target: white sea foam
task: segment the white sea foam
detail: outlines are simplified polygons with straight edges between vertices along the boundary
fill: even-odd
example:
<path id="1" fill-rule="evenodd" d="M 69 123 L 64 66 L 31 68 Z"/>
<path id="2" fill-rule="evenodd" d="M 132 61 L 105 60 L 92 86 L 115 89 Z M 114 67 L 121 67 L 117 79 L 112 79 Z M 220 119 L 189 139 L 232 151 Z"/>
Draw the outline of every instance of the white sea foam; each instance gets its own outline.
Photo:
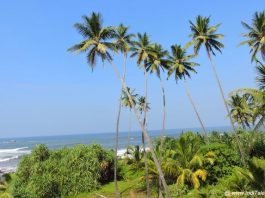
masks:
<path id="1" fill-rule="evenodd" d="M 121 149 L 117 151 L 117 156 L 119 157 L 123 157 L 126 153 L 127 149 Z"/>
<path id="2" fill-rule="evenodd" d="M 30 150 L 25 150 L 29 148 L 27 147 L 19 147 L 21 148 L 7 149 L 0 149 L 0 154 L 4 153 L 5 154 L 14 154 L 18 153 L 25 154 L 30 153 Z"/>
<path id="3" fill-rule="evenodd" d="M 127 150 L 128 149 L 121 149 L 117 151 L 117 155 L 118 157 L 124 159 L 122 158 L 129 157 L 131 156 L 126 154 Z M 149 152 L 151 150 L 147 147 L 145 148 L 146 152 Z M 140 151 L 143 152 L 143 148 L 140 148 Z"/>
<path id="4" fill-rule="evenodd" d="M 0 149 L 0 168 L 2 168 L 2 165 L 7 164 L 11 164 L 9 163 L 13 164 L 13 161 L 20 158 L 22 156 L 30 153 L 31 152 L 28 147 L 18 147 L 20 148 L 6 149 Z"/>
<path id="5" fill-rule="evenodd" d="M 13 167 L 1 167 L 0 170 L 0 176 L 3 174 L 7 173 L 11 173 L 15 172 L 17 168 L 12 166 Z"/>
<path id="6" fill-rule="evenodd" d="M 4 158 L 0 158 L 0 162 L 7 162 L 12 160 L 17 159 L 20 157 L 18 156 L 14 156 L 12 157 Z"/>

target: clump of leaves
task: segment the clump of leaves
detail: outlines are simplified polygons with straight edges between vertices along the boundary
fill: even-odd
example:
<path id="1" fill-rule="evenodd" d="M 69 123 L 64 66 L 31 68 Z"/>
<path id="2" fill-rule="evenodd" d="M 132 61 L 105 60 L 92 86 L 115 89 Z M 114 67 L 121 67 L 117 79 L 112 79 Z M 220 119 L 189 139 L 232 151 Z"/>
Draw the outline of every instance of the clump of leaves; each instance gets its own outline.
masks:
<path id="1" fill-rule="evenodd" d="M 108 151 L 97 145 L 92 145 L 88 146 L 84 145 L 78 145 L 72 148 L 64 148 L 60 150 L 50 150 L 44 145 L 39 145 L 33 150 L 31 154 L 23 158 L 20 163 L 16 174 L 17 178 L 14 185 L 13 193 L 14 197 L 26 198 L 27 197 L 50 198 L 70 196 L 74 196 L 78 193 L 83 192 L 89 192 L 96 189 L 101 185 L 113 179 L 113 163 L 114 157 L 113 152 Z"/>

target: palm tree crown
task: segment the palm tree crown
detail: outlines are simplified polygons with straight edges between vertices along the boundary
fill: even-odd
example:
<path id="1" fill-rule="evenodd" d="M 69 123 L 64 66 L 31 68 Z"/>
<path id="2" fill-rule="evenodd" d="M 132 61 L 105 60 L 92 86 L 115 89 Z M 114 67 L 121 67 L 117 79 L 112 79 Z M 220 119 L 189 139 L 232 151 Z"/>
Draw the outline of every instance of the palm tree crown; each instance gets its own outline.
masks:
<path id="1" fill-rule="evenodd" d="M 189 78 L 190 76 L 190 75 L 189 71 L 197 73 L 196 72 L 196 71 L 194 68 L 194 67 L 199 65 L 200 64 L 193 62 L 188 61 L 195 56 L 190 55 L 186 55 L 186 53 L 185 49 L 181 48 L 181 46 L 179 45 L 172 45 L 171 48 L 171 54 L 169 57 L 169 61 L 171 66 L 168 73 L 168 76 L 171 76 L 172 73 L 175 73 L 175 78 L 177 82 L 180 79 L 185 79 L 187 75 Z"/>
<path id="2" fill-rule="evenodd" d="M 134 34 L 129 34 L 128 31 L 129 27 L 127 27 L 122 24 L 119 25 L 119 26 L 115 28 L 115 41 L 113 42 L 117 50 L 118 50 L 122 53 L 127 54 L 127 53 L 130 49 L 130 45 L 132 44 L 132 39 L 134 36 Z"/>
<path id="3" fill-rule="evenodd" d="M 258 76 L 257 76 L 256 80 L 258 83 L 260 91 L 261 90 L 265 91 L 265 65 L 263 65 L 263 64 L 259 62 L 261 64 L 256 67 L 257 69 Z"/>
<path id="4" fill-rule="evenodd" d="M 189 36 L 192 37 L 192 42 L 191 40 L 190 44 L 194 44 L 194 52 L 197 56 L 199 50 L 202 45 L 204 45 L 209 57 L 211 54 L 215 55 L 215 50 L 219 51 L 221 54 L 221 48 L 225 47 L 224 46 L 221 42 L 218 41 L 218 39 L 222 39 L 224 35 L 220 34 L 216 34 L 218 27 L 222 24 L 218 24 L 214 26 L 210 26 L 210 17 L 204 17 L 199 15 L 196 19 L 196 24 L 195 24 L 190 21 L 190 27 L 192 32 L 193 33 Z"/>
<path id="5" fill-rule="evenodd" d="M 78 31 L 84 38 L 82 42 L 75 45 L 68 49 L 68 51 L 71 51 L 79 53 L 82 52 L 87 52 L 87 60 L 88 64 L 92 67 L 92 69 L 95 67 L 96 63 L 96 57 L 100 57 L 102 61 L 107 60 L 111 60 L 112 58 L 108 51 L 109 50 L 115 50 L 114 45 L 110 42 L 107 40 L 114 37 L 114 31 L 112 27 L 102 27 L 102 19 L 100 14 L 98 13 L 93 12 L 91 16 L 90 17 L 86 16 L 83 16 L 84 23 L 76 23 L 74 26 Z"/>
<path id="6" fill-rule="evenodd" d="M 138 94 L 134 94 L 134 90 L 132 90 L 128 87 L 127 86 L 127 90 L 131 97 L 132 101 L 132 103 L 130 99 L 125 92 L 126 91 L 123 91 L 123 95 L 121 101 L 122 101 L 122 105 L 125 107 L 129 107 L 127 108 L 132 109 L 137 103 L 137 98 Z"/>
<path id="7" fill-rule="evenodd" d="M 263 59 L 265 60 L 265 11 L 261 12 L 256 12 L 253 17 L 252 21 L 252 25 L 249 25 L 243 21 L 242 24 L 248 31 L 249 32 L 242 35 L 248 39 L 248 40 L 241 42 L 241 45 L 246 44 L 248 44 L 249 45 L 251 49 L 250 52 L 252 55 L 251 59 L 252 61 L 256 59 L 256 56 L 259 51 L 260 51 Z"/>
<path id="8" fill-rule="evenodd" d="M 200 139 L 195 135 L 191 132 L 188 132 L 180 137 L 177 141 L 170 142 L 166 142 L 165 145 L 171 147 L 167 151 L 164 159 L 163 166 L 165 174 L 178 176 L 176 182 L 178 186 L 182 186 L 186 184 L 192 185 L 195 189 L 198 189 L 200 185 L 200 180 L 205 181 L 207 177 L 207 171 L 204 169 L 205 163 L 213 164 L 215 156 L 215 154 L 211 151 L 205 154 L 202 153 L 200 149 Z"/>
<path id="9" fill-rule="evenodd" d="M 248 99 L 249 99 L 248 95 L 244 94 L 246 95 L 241 96 L 237 94 L 230 97 L 232 98 L 228 101 L 228 103 L 229 105 L 231 110 L 230 111 L 231 114 L 234 122 L 236 122 L 244 128 L 247 126 L 248 127 L 250 127 L 250 123 L 252 123 L 252 116 L 253 118 L 252 111 L 248 103 Z"/>
<path id="10" fill-rule="evenodd" d="M 160 44 L 155 44 L 151 46 L 152 50 L 151 49 L 151 54 L 149 55 L 149 59 L 146 66 L 146 70 L 152 72 L 150 73 L 155 73 L 158 77 L 159 79 L 160 77 L 161 70 L 163 71 L 169 69 L 169 62 L 166 57 L 167 57 L 168 53 L 165 49 L 164 51 L 162 47 Z"/>
<path id="11" fill-rule="evenodd" d="M 148 59 L 150 56 L 150 55 L 154 54 L 153 51 L 152 45 L 148 35 L 147 34 L 147 33 L 142 34 L 138 33 L 137 36 L 137 41 L 133 41 L 133 45 L 131 49 L 132 52 L 131 57 L 133 57 L 137 56 L 137 63 L 139 66 L 143 62 L 147 63 Z"/>
<path id="12" fill-rule="evenodd" d="M 150 110 L 150 107 L 148 102 L 146 102 L 146 98 L 142 96 L 141 95 L 138 99 L 138 111 L 139 109 L 140 113 L 143 113 L 145 108 L 145 104 L 146 105 L 146 109 L 147 111 Z"/>

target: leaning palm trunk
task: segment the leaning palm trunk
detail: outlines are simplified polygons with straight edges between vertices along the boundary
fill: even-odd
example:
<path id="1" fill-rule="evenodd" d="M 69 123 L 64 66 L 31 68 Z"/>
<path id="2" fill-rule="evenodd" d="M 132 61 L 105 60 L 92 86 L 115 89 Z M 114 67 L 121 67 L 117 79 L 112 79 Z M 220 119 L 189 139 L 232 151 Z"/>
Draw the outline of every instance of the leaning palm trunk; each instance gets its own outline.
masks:
<path id="1" fill-rule="evenodd" d="M 144 155 L 145 171 L 146 183 L 147 193 L 147 197 L 150 198 L 150 192 L 149 179 L 148 168 L 147 157 L 145 145 L 145 140 L 144 133 L 142 130 L 142 137 L 143 151 Z M 148 80 L 147 76 L 146 67 L 144 67 L 145 69 L 144 73 L 145 79 L 145 95 L 144 112 L 144 119 L 143 124 L 147 130 L 147 92 Z"/>
<path id="2" fill-rule="evenodd" d="M 122 103 L 121 102 L 122 94 L 123 90 L 121 85 L 120 95 L 119 104 L 119 105 L 116 124 L 116 129 L 115 152 L 114 170 L 114 177 L 115 189 L 115 193 L 117 198 L 120 198 L 120 193 L 118 188 L 117 177 L 117 164 L 118 158 L 117 154 L 118 150 L 118 147 L 119 127 L 120 118 L 121 110 Z M 123 80 L 125 80 L 126 72 L 126 59 L 127 57 L 125 52 L 124 54 L 124 65 Z"/>
<path id="3" fill-rule="evenodd" d="M 161 178 L 163 186 L 165 190 L 167 198 L 170 198 L 170 193 L 164 177 L 164 175 L 162 171 L 161 166 L 155 154 L 153 146 L 152 141 L 146 130 L 144 125 L 141 119 L 140 115 L 135 106 L 133 106 L 133 110 L 135 114 L 141 128 L 144 134 L 144 136 L 150 149 L 151 154 L 157 169 L 159 174 L 160 179 Z M 133 103 L 133 101 L 127 89 L 125 88 L 127 87 L 126 84 L 120 74 L 116 67 L 110 59 L 108 59 L 108 60 L 112 67 L 116 75 L 119 79 L 121 82 L 123 89 L 128 97 L 131 103 Z"/>
<path id="4" fill-rule="evenodd" d="M 127 150 L 128 152 L 128 148 L 130 147 L 130 140 L 131 126 L 132 119 L 131 116 L 131 108 L 129 111 L 129 122 L 128 135 L 128 140 Z"/>
<path id="5" fill-rule="evenodd" d="M 166 122 L 165 124 L 166 118 L 166 106 L 165 91 L 163 82 L 160 76 L 159 80 L 160 78 L 160 83 L 163 99 L 163 119 L 162 128 L 160 136 L 160 158 L 159 160 L 161 165 L 163 158 L 163 138 L 165 134 L 165 126 Z M 162 184 L 160 178 L 159 180 L 159 196 L 160 198 L 163 197 L 162 194 L 161 190 Z"/>
<path id="6" fill-rule="evenodd" d="M 184 82 L 185 91 L 190 101 L 194 111 L 195 111 L 195 113 L 199 122 L 204 133 L 205 139 L 205 140 L 207 143 L 208 144 L 209 142 L 207 132 L 205 128 L 201 118 L 194 102 L 189 90 L 188 84 L 187 83 L 185 79 Z"/>
<path id="7" fill-rule="evenodd" d="M 229 109 L 227 103 L 225 99 L 223 88 L 222 89 L 221 83 L 216 70 L 216 67 L 211 57 L 209 50 L 207 48 L 207 52 L 209 60 L 210 60 L 213 71 L 218 85 L 219 87 L 220 92 L 225 106 L 227 113 L 229 116 L 231 126 L 233 129 L 234 130 L 237 143 L 238 148 L 240 153 L 241 160 L 244 165 L 246 165 L 245 163 L 244 154 L 241 146 L 240 143 L 239 137 L 236 130 L 233 122 L 232 117 L 229 111 Z"/>

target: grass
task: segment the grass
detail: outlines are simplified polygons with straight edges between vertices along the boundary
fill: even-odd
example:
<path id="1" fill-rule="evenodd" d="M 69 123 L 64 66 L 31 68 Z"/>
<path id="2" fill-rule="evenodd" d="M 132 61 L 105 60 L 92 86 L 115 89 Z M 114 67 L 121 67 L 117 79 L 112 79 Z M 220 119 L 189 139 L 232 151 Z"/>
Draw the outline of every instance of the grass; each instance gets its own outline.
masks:
<path id="1" fill-rule="evenodd" d="M 118 182 L 119 190 L 122 196 L 123 197 L 132 198 L 137 197 L 141 198 L 146 197 L 146 195 L 144 191 L 142 189 L 140 178 L 137 178 L 133 180 L 120 181 Z M 114 193 L 115 186 L 114 182 L 111 182 L 101 187 L 99 190 L 91 192 L 92 193 L 84 193 L 80 194 L 75 198 L 99 198 L 103 196 L 106 197 L 111 198 L 115 198 L 115 191 Z"/>

